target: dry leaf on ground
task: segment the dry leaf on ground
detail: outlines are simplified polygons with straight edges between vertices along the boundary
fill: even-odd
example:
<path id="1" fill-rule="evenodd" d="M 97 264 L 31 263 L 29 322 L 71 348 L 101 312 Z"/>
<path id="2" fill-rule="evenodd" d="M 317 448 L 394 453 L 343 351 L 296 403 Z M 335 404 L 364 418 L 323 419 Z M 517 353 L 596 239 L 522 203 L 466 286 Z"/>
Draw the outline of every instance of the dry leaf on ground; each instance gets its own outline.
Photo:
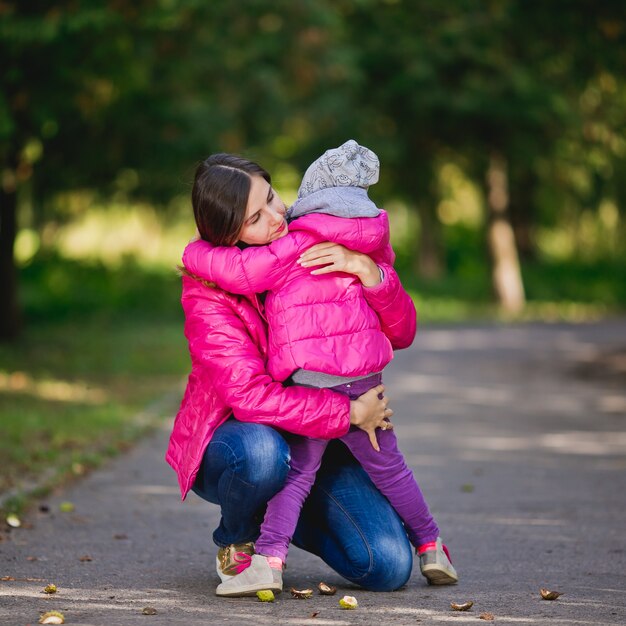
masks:
<path id="1" fill-rule="evenodd" d="M 320 594 L 323 595 L 328 595 L 330 596 L 335 595 L 336 591 L 337 593 L 337 588 L 333 586 L 328 585 L 324 582 L 320 582 L 318 585 L 318 589 Z"/>

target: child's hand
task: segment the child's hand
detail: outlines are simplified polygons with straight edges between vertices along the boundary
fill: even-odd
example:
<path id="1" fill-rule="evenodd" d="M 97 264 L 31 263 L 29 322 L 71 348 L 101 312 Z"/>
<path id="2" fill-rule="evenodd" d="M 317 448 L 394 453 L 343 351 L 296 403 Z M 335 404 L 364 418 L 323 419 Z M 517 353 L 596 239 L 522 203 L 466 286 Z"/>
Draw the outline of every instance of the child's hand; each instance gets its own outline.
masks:
<path id="1" fill-rule="evenodd" d="M 378 285 L 381 281 L 379 268 L 370 257 L 365 254 L 353 251 L 339 244 L 331 242 L 324 242 L 313 246 L 301 255 L 297 262 L 303 267 L 324 266 L 318 269 L 311 270 L 311 274 L 316 275 L 339 271 L 355 275 L 359 278 L 364 286 L 371 287 Z"/>
<path id="2" fill-rule="evenodd" d="M 389 401 L 387 397 L 382 396 L 384 389 L 384 385 L 380 385 L 365 393 L 355 400 L 350 402 L 350 423 L 365 431 L 369 435 L 370 442 L 376 451 L 380 451 L 375 432 L 378 427 L 384 430 L 394 428 L 389 419 L 393 414 L 393 410 L 387 407 Z"/>

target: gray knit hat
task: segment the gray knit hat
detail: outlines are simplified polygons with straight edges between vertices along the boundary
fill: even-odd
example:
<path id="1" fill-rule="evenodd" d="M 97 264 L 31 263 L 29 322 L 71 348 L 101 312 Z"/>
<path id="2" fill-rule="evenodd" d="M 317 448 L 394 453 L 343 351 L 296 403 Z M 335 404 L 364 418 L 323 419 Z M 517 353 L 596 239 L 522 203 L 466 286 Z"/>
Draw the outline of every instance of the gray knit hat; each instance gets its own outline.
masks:
<path id="1" fill-rule="evenodd" d="M 298 198 L 302 198 L 314 192 L 331 187 L 360 187 L 366 189 L 378 181 L 380 164 L 377 155 L 367 148 L 359 145 L 355 140 L 349 140 L 341 146 L 327 151 L 309 166 L 304 176 L 298 192 Z"/>

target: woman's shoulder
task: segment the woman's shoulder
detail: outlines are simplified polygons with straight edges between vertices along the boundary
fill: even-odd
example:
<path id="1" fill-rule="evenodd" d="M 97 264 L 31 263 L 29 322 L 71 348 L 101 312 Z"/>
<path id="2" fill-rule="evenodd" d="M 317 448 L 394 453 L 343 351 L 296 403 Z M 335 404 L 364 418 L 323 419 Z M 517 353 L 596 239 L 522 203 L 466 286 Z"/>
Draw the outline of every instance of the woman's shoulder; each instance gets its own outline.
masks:
<path id="1" fill-rule="evenodd" d="M 221 354 L 226 350 L 230 351 L 235 344 L 243 351 L 253 351 L 264 350 L 267 341 L 265 324 L 257 308 L 247 297 L 229 293 L 216 287 L 211 287 L 185 275 L 182 280 L 182 293 L 181 302 L 185 317 L 185 334 L 189 342 L 193 361 L 198 355 Z"/>

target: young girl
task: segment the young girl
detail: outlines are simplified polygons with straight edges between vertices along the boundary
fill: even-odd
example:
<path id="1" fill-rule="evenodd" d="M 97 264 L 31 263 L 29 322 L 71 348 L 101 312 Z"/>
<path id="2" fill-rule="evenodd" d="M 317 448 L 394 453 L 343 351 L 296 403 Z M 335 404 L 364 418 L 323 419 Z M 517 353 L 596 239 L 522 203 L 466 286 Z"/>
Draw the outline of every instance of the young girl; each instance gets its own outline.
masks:
<path id="1" fill-rule="evenodd" d="M 328 240 L 367 254 L 382 265 L 393 263 L 394 255 L 389 243 L 388 218 L 367 197 L 367 187 L 378 179 L 378 158 L 370 151 L 351 141 L 334 150 L 329 150 L 309 167 L 300 188 L 299 198 L 290 211 L 291 223 L 280 222 L 271 233 L 259 233 L 259 241 L 272 243 L 257 247 L 215 247 L 204 241 L 191 242 L 182 258 L 186 269 L 232 293 L 249 294 L 267 291 L 265 309 L 269 326 L 268 370 L 275 380 L 290 380 L 300 385 L 332 388 L 354 399 L 381 383 L 381 371 L 393 357 L 391 346 L 380 326 L 379 318 L 367 304 L 366 291 L 375 288 L 381 277 L 355 276 L 337 271 L 332 244 L 310 247 Z M 458 580 L 427 504 L 397 445 L 390 422 L 373 434 L 352 428 L 341 439 L 402 518 L 410 540 L 420 556 L 420 569 L 431 584 L 451 584 Z M 282 590 L 282 572 L 299 513 L 312 485 L 328 441 L 294 436 L 290 440 L 291 466 L 284 488 L 270 500 L 249 568 L 218 585 L 217 596 L 250 596 L 262 589 Z M 267 181 L 260 177 L 253 177 L 244 225 L 253 227 L 264 207 L 280 202 Z M 204 210 L 201 176 L 197 176 L 192 200 L 197 223 L 202 224 Z M 307 267 L 321 264 L 325 266 L 310 272 Z M 224 168 L 228 168 L 228 159 L 222 159 Z"/>

